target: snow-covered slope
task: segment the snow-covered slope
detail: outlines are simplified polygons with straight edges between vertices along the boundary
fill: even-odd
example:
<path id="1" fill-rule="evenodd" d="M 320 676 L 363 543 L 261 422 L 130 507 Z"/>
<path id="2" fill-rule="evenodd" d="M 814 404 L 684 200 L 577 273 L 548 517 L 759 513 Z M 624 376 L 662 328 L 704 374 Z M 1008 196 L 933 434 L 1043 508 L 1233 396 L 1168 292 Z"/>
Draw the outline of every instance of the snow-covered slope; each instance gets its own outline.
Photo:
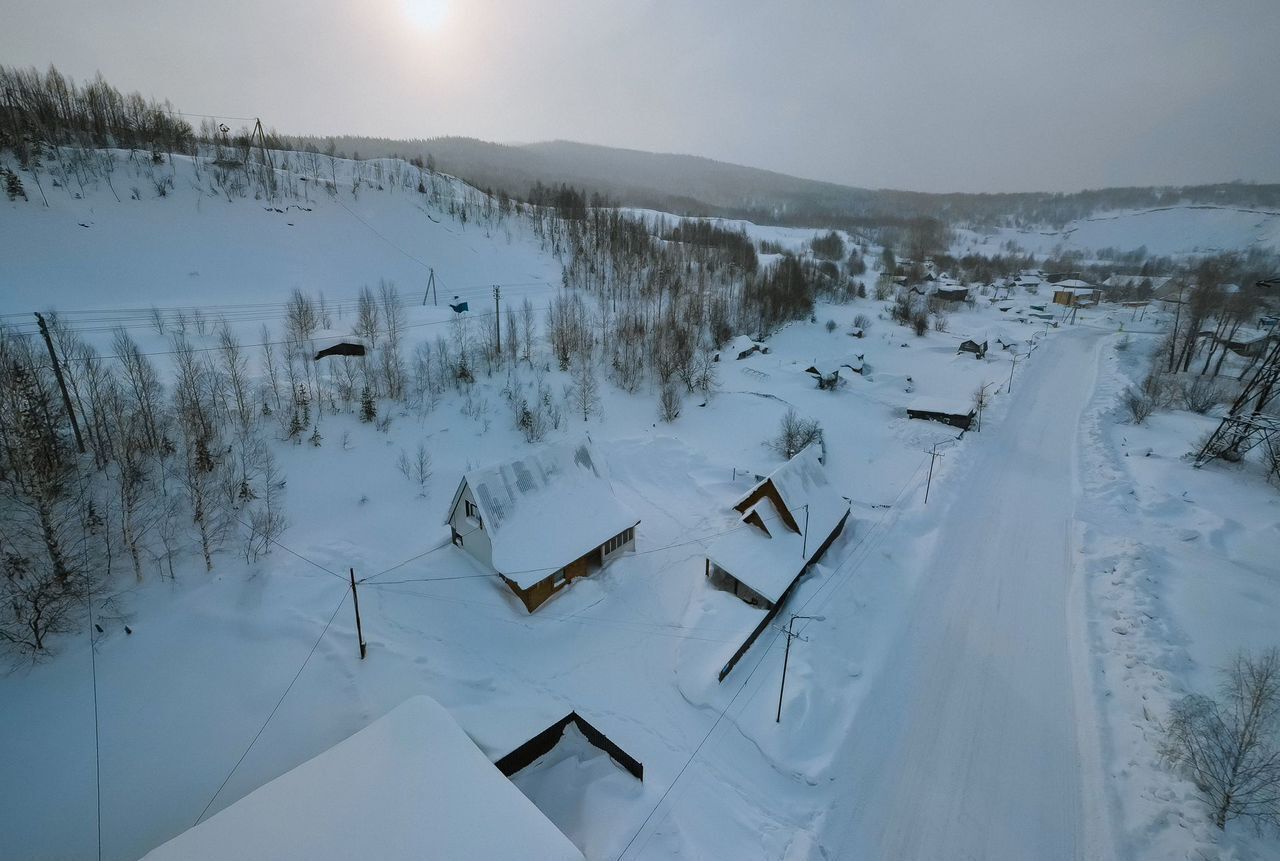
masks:
<path id="1" fill-rule="evenodd" d="M 999 252 L 1010 241 L 1026 252 L 1041 255 L 1079 250 L 1091 255 L 1104 250 L 1130 251 L 1145 249 L 1148 254 L 1175 257 L 1257 249 L 1270 252 L 1280 251 L 1280 212 L 1215 206 L 1183 205 L 1154 209 L 1108 213 L 1072 222 L 1059 230 L 1030 231 L 1007 228 L 986 232 L 958 230 L 955 245 L 957 251 Z"/>

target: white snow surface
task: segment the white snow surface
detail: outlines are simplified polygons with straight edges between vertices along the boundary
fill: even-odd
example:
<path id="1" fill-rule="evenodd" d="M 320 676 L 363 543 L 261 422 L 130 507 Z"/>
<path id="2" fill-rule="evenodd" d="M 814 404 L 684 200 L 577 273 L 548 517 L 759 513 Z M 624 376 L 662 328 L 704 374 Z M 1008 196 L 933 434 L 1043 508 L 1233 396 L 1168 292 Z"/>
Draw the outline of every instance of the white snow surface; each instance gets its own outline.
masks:
<path id="1" fill-rule="evenodd" d="M 463 478 L 474 494 L 483 519 L 483 527 L 492 544 L 493 567 L 526 589 L 640 521 L 618 500 L 609 481 L 604 459 L 589 442 L 541 445 L 520 458 L 469 472 Z"/>
<path id="2" fill-rule="evenodd" d="M 422 694 L 408 700 L 357 733 L 256 790 L 214 816 L 145 855 L 146 861 L 254 861 L 345 861 L 352 858 L 375 858 L 381 861 L 413 861 L 465 859 L 501 861 L 529 858 L 570 861 L 584 857 L 524 795 L 489 762 L 443 707 Z"/>

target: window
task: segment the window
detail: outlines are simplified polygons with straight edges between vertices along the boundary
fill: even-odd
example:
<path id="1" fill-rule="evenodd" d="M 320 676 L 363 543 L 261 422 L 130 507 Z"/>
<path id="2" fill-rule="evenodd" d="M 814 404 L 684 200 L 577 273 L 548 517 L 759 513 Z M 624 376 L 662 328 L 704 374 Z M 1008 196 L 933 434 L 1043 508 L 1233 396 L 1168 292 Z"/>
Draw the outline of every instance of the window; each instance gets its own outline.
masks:
<path id="1" fill-rule="evenodd" d="M 476 504 L 470 500 L 464 500 L 465 516 L 477 522 L 477 524 L 482 526 L 482 520 Z"/>

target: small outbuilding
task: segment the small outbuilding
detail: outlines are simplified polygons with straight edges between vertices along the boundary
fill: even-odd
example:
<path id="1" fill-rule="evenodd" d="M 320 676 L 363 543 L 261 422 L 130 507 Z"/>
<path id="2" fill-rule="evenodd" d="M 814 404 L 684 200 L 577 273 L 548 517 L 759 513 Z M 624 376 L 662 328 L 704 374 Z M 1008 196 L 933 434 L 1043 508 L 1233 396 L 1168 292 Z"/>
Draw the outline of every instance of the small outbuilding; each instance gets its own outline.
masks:
<path id="1" fill-rule="evenodd" d="M 954 302 L 965 302 L 969 297 L 969 289 L 963 286 L 947 284 L 945 285 L 940 285 L 934 290 L 932 295 L 941 301 Z"/>
<path id="2" fill-rule="evenodd" d="M 224 861 L 228 859 L 271 859 L 275 861 L 347 861 L 358 858 L 400 861 L 431 859 L 467 859 L 471 861 L 507 861 L 518 858 L 582 861 L 583 856 L 564 834 L 489 760 L 442 706 L 428 696 L 416 696 L 336 745 L 264 785 L 218 813 L 148 853 L 143 861 Z"/>
<path id="3" fill-rule="evenodd" d="M 724 359 L 743 360 L 756 353 L 767 354 L 769 350 L 766 344 L 757 342 L 745 335 L 741 335 L 733 339 L 715 354 L 715 362 Z"/>
<path id="4" fill-rule="evenodd" d="M 988 342 L 985 340 L 979 343 L 971 339 L 965 339 L 959 346 L 958 353 L 973 353 L 978 360 L 984 358 L 988 348 Z"/>
<path id="5" fill-rule="evenodd" d="M 773 611 L 810 564 L 819 560 L 844 527 L 851 504 L 830 485 L 820 458 L 820 447 L 813 443 L 761 480 L 733 505 L 744 526 L 722 536 L 708 549 L 705 574 L 712 584 L 737 596 L 748 603 Z"/>
<path id="6" fill-rule="evenodd" d="M 913 419 L 935 421 L 965 430 L 969 429 L 976 414 L 976 408 L 970 403 L 962 401 L 937 398 L 921 397 L 912 401 L 907 408 L 908 416 Z"/>
<path id="7" fill-rule="evenodd" d="M 635 548 L 635 532 L 640 520 L 616 499 L 603 459 L 589 442 L 548 445 L 515 460 L 466 473 L 456 490 L 446 520 L 451 530 L 453 543 L 495 572 L 531 612 L 575 579 L 593 573 Z"/>

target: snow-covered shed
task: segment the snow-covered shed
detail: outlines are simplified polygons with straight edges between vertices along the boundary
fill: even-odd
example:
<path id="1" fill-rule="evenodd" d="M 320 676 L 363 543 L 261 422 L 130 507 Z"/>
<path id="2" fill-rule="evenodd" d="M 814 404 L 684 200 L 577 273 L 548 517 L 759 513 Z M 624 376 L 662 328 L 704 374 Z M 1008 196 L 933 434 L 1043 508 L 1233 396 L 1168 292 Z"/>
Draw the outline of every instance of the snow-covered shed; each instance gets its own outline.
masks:
<path id="1" fill-rule="evenodd" d="M 963 285 L 956 283 L 944 283 L 939 285 L 932 291 L 932 295 L 939 300 L 951 302 L 961 302 L 966 301 L 969 297 L 969 289 Z"/>
<path id="2" fill-rule="evenodd" d="M 720 350 L 716 353 L 715 360 L 729 359 L 740 360 L 745 359 L 758 352 L 766 355 L 769 351 L 767 346 L 743 334 L 734 338 Z"/>
<path id="3" fill-rule="evenodd" d="M 616 499 L 603 459 L 589 442 L 544 446 L 523 457 L 466 473 L 455 492 L 446 521 L 451 529 L 453 543 L 496 572 L 531 612 L 572 580 L 592 573 L 633 548 L 639 519 Z"/>
<path id="4" fill-rule="evenodd" d="M 732 592 L 749 603 L 773 610 L 808 566 L 818 560 L 841 531 L 849 514 L 851 504 L 830 485 L 820 460 L 821 452 L 818 444 L 811 444 L 753 486 L 732 508 L 740 514 L 743 526 L 720 537 L 708 549 L 705 573 L 713 584 Z"/>
<path id="5" fill-rule="evenodd" d="M 425 859 L 467 859 L 471 861 L 508 861 L 520 858 L 582 861 L 582 853 L 492 764 L 443 707 L 427 696 L 416 696 L 338 744 L 261 787 L 215 815 L 150 852 L 143 861 L 224 861 L 228 859 L 284 861 L 344 861 L 355 858 L 375 858 L 381 861 L 421 861 Z"/>
<path id="6" fill-rule="evenodd" d="M 970 427 L 977 410 L 970 402 L 934 397 L 917 397 L 907 407 L 908 418 L 936 421 L 966 430 Z"/>

